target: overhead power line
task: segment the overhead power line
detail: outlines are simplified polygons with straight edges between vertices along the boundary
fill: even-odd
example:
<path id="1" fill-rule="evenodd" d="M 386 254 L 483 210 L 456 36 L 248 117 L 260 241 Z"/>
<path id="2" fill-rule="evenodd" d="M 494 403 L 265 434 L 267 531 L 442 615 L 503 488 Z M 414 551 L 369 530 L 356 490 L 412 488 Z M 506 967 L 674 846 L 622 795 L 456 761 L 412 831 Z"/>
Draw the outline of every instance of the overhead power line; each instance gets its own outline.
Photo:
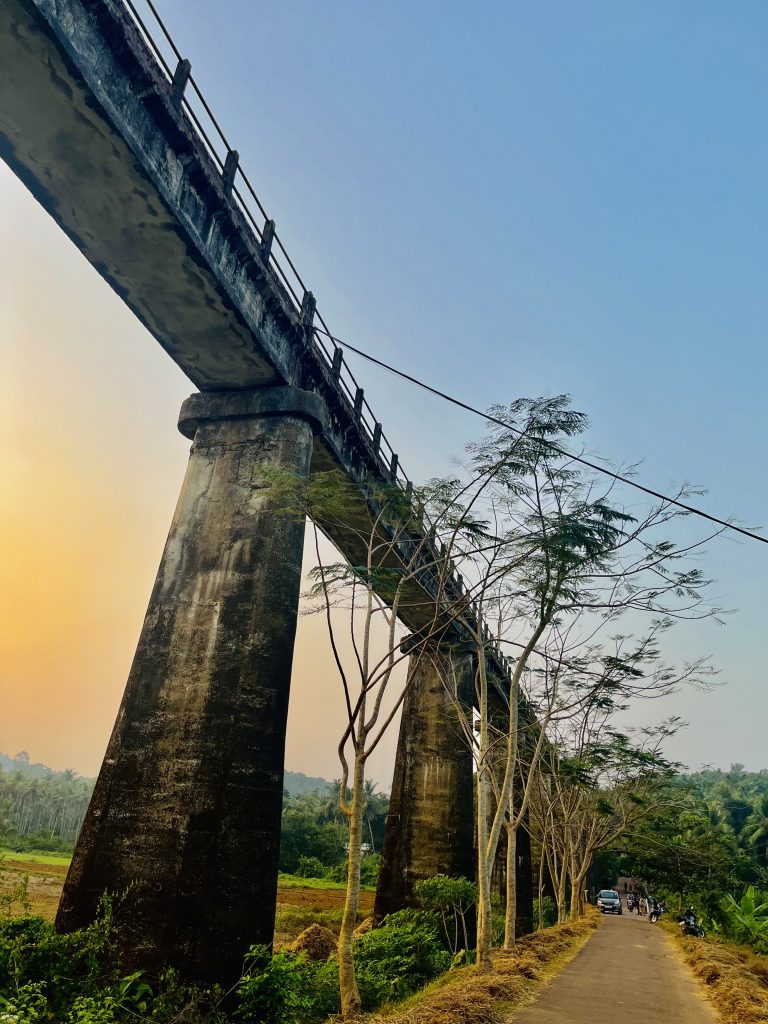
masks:
<path id="1" fill-rule="evenodd" d="M 648 487 L 630 478 L 568 451 L 550 440 L 542 439 L 543 443 L 555 452 L 592 470 L 598 472 L 655 498 L 670 504 L 719 526 L 768 545 L 768 538 L 760 535 L 752 531 Z M 314 327 L 317 332 L 325 335 L 339 346 L 432 394 L 464 410 L 522 436 L 522 431 L 502 420 L 432 386 L 422 380 L 395 367 L 318 327 Z"/>

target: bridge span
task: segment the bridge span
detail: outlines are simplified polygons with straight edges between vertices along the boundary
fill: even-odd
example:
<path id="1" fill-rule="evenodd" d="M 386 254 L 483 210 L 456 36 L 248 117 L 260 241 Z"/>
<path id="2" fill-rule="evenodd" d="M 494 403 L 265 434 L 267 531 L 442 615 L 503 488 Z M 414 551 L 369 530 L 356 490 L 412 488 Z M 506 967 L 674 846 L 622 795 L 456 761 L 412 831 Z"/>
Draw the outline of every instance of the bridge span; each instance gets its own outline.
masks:
<path id="1" fill-rule="evenodd" d="M 124 696 L 60 906 L 58 925 L 69 930 L 92 920 L 100 893 L 133 887 L 129 956 L 141 967 L 165 960 L 216 978 L 233 973 L 249 944 L 271 941 L 274 921 L 286 718 L 301 569 L 302 525 L 272 514 L 262 495 L 265 466 L 305 476 L 335 467 L 353 481 L 363 503 L 370 483 L 395 483 L 409 493 L 412 487 L 359 387 L 270 220 L 172 40 L 158 46 L 130 0 L 0 0 L 0 155 L 199 390 L 183 406 L 178 428 L 193 442 L 187 471 Z M 437 679 L 422 672 L 402 719 L 396 782 L 385 856 L 386 907 L 408 902 L 414 880 L 437 871 L 466 874 L 472 866 L 472 760 L 436 723 L 451 711 Z M 360 556 L 353 531 L 338 529 L 330 538 L 352 563 Z M 445 786 L 427 792 L 423 765 L 442 766 Z M 497 648 L 491 659 L 502 690 L 509 665 Z M 401 616 L 412 631 L 424 626 L 415 607 Z M 525 890 L 518 897 L 523 921 L 532 896 Z M 460 594 L 463 581 L 457 573 L 449 585 Z"/>

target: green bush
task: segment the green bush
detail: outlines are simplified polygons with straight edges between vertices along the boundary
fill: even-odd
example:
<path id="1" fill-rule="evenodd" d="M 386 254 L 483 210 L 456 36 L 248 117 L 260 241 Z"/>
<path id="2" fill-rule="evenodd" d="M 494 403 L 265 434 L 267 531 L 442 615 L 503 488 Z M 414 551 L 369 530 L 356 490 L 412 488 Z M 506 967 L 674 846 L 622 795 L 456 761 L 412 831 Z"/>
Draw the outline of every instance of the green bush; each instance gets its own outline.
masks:
<path id="1" fill-rule="evenodd" d="M 112 903 L 104 900 L 97 921 L 85 929 L 64 935 L 56 934 L 52 925 L 40 918 L 30 917 L 0 921 L 0 1020 L 7 1024 L 135 1024 L 138 1020 L 173 1021 L 183 1018 L 189 1024 L 225 1024 L 225 1018 L 218 1008 L 224 994 L 217 988 L 205 989 L 182 985 L 174 971 L 168 971 L 160 977 L 156 994 L 139 973 L 122 976 L 116 961 L 111 940 L 112 924 Z"/>
<path id="2" fill-rule="evenodd" d="M 173 969 L 166 970 L 151 987 L 139 972 L 122 977 L 116 963 L 112 941 L 112 908 L 107 901 L 97 922 L 84 930 L 59 936 L 50 924 L 37 917 L 0 921 L 0 1023 L 14 1024 L 179 1024 L 315 1024 L 339 1012 L 338 961 L 316 962 L 285 953 L 270 954 L 267 947 L 253 947 L 246 958 L 244 975 L 225 1001 L 222 989 L 187 985 Z M 355 963 L 364 1006 L 372 1010 L 386 1001 L 406 996 L 450 966 L 451 956 L 441 940 L 439 920 L 433 915 L 417 911 L 403 911 L 389 916 L 382 925 L 355 942 Z"/>
<path id="3" fill-rule="evenodd" d="M 340 1013 L 339 978 L 339 969 L 338 960 L 334 957 L 327 961 L 309 961 L 300 956 L 299 969 L 302 979 L 303 989 L 307 996 L 305 1021 L 324 1021 L 329 1017 Z"/>
<path id="4" fill-rule="evenodd" d="M 542 900 L 542 918 L 544 927 L 551 927 L 557 923 L 557 909 L 556 904 L 553 898 L 549 896 L 544 896 Z M 538 922 L 539 918 L 539 901 L 536 897 L 534 900 L 534 923 Z"/>
<path id="5" fill-rule="evenodd" d="M 439 915 L 448 947 L 454 956 L 460 949 L 469 949 L 474 910 L 478 896 L 477 886 L 467 878 L 449 876 L 440 874 L 418 882 L 415 887 L 415 895 L 423 907 Z"/>
<path id="6" fill-rule="evenodd" d="M 74 843 L 48 834 L 38 834 L 22 835 L 12 830 L 0 833 L 0 845 L 5 849 L 20 853 L 44 852 L 70 854 L 74 851 Z"/>
<path id="7" fill-rule="evenodd" d="M 728 935 L 737 941 L 752 944 L 758 952 L 768 952 L 768 894 L 760 892 L 753 886 L 749 886 L 738 902 L 728 893 L 721 902 L 720 908 L 724 916 L 723 924 Z"/>
<path id="8" fill-rule="evenodd" d="M 347 879 L 347 873 L 348 869 L 346 861 L 334 865 L 327 869 L 325 873 L 325 877 L 335 882 L 346 883 Z"/>
<path id="9" fill-rule="evenodd" d="M 16 905 L 24 913 L 28 914 L 31 909 L 31 905 L 28 894 L 29 875 L 5 870 L 5 861 L 0 854 L 0 915 L 9 917 Z"/>
<path id="10" fill-rule="evenodd" d="M 371 888 L 375 888 L 378 882 L 381 862 L 381 855 L 376 853 L 371 853 L 364 857 L 361 864 L 361 884 L 366 887 Z"/>
<path id="11" fill-rule="evenodd" d="M 35 1024 L 48 1018 L 48 1004 L 43 989 L 43 983 L 29 983 L 19 986 L 16 990 L 5 995 L 0 994 L 0 1020 L 5 1024 Z"/>
<path id="12" fill-rule="evenodd" d="M 40 985 L 39 991 L 43 992 L 52 1015 L 72 1005 L 76 998 L 93 990 L 104 973 L 102 965 L 110 959 L 109 927 L 104 917 L 87 929 L 64 935 L 57 934 L 51 925 L 40 918 L 28 917 L 11 919 L 0 922 L 0 995 L 10 998 L 17 988 Z"/>
<path id="13" fill-rule="evenodd" d="M 405 997 L 450 967 L 452 956 L 441 940 L 440 926 L 434 915 L 420 911 L 404 910 L 387 916 L 380 927 L 368 932 L 354 944 L 355 969 L 364 1009 L 371 1011 L 386 1001 Z"/>
<path id="14" fill-rule="evenodd" d="M 245 970 L 236 990 L 237 1002 L 234 1017 L 250 1024 L 294 1024 L 298 1016 L 306 1016 L 310 1009 L 309 1000 L 303 991 L 304 985 L 301 969 L 301 958 L 282 953 L 271 954 L 267 946 L 256 946 L 251 948 L 246 959 Z"/>
<path id="15" fill-rule="evenodd" d="M 378 882 L 381 860 L 380 854 L 368 854 L 361 860 L 361 886 L 370 889 L 375 888 Z M 346 861 L 329 867 L 325 872 L 325 878 L 341 883 L 346 883 L 348 867 Z"/>
<path id="16" fill-rule="evenodd" d="M 294 874 L 302 878 L 323 878 L 326 872 L 326 868 L 318 857 L 310 856 L 300 856 Z"/>

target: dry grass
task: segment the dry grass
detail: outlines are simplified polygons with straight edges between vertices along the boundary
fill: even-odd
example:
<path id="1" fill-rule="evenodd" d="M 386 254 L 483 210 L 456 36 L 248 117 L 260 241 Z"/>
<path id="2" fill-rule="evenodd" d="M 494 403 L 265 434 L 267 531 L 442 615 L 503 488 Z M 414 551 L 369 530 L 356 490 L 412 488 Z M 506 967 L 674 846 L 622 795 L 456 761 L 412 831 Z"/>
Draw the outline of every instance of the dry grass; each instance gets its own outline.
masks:
<path id="1" fill-rule="evenodd" d="M 503 1024 L 512 1009 L 529 1000 L 536 991 L 580 950 L 600 923 L 598 914 L 592 910 L 582 921 L 553 927 L 520 940 L 513 953 L 496 952 L 492 971 L 482 971 L 475 967 L 466 967 L 451 972 L 391 1011 L 368 1016 L 368 1024 Z"/>
<path id="2" fill-rule="evenodd" d="M 289 953 L 304 953 L 309 960 L 326 960 L 337 952 L 337 937 L 332 931 L 317 924 L 312 924 L 297 937 L 286 949 Z"/>
<path id="3" fill-rule="evenodd" d="M 28 875 L 28 895 L 31 905 L 31 912 L 41 916 L 48 920 L 54 919 L 67 867 L 66 863 L 52 863 L 34 859 L 30 856 L 29 860 L 18 857 L 3 859 L 2 869 L 8 883 L 13 883 L 19 875 Z M 15 905 L 12 916 L 16 916 L 24 912 L 20 905 Z"/>
<path id="4" fill-rule="evenodd" d="M 704 940 L 682 936 L 676 926 L 670 922 L 665 922 L 666 930 L 675 936 L 676 943 L 680 948 L 686 961 L 703 985 L 725 1024 L 761 1024 L 768 1021 L 768 957 L 754 954 L 747 948 L 734 945 L 715 938 Z"/>

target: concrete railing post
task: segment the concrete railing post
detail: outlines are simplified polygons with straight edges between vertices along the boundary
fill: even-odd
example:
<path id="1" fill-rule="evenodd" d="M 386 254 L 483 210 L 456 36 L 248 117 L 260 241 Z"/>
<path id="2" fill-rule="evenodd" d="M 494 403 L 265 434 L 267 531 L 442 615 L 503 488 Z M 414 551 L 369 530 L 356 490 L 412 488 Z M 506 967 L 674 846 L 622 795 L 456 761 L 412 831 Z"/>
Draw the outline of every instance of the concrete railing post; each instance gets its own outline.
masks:
<path id="1" fill-rule="evenodd" d="M 323 415 L 315 396 L 287 387 L 259 391 L 193 395 L 183 406 L 179 427 L 193 442 L 188 467 L 121 706 L 65 886 L 56 925 L 66 932 L 92 922 L 102 893 L 127 893 L 118 909 L 116 934 L 126 970 L 145 969 L 152 973 L 168 962 L 195 980 L 235 981 L 250 944 L 272 942 L 276 898 L 286 721 L 300 582 L 304 523 L 300 517 L 280 513 L 265 486 L 270 469 L 308 477 L 315 424 Z"/>
<path id="2" fill-rule="evenodd" d="M 389 913 L 415 904 L 414 887 L 417 881 L 440 873 L 474 878 L 473 834 L 473 761 L 471 751 L 457 718 L 454 701 L 448 688 L 467 710 L 470 717 L 473 700 L 472 654 L 444 645 L 419 655 L 410 686 L 404 700 L 393 783 L 374 915 L 379 919 Z"/>

